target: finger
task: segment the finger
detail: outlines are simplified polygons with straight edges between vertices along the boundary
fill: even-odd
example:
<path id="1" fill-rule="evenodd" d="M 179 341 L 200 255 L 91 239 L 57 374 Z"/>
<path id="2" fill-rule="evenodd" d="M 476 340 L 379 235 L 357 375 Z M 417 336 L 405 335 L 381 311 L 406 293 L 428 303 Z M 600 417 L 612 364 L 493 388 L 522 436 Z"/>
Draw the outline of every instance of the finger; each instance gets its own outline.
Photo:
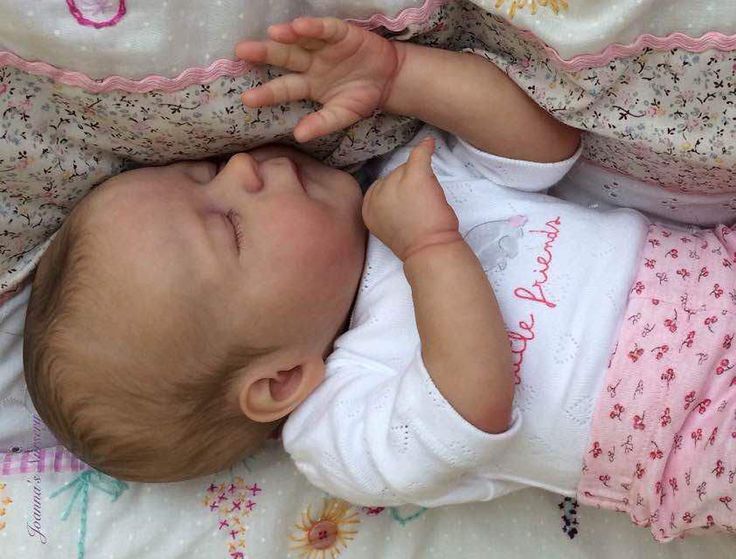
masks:
<path id="1" fill-rule="evenodd" d="M 276 105 L 284 103 L 309 98 L 309 87 L 306 79 L 301 74 L 287 74 L 258 87 L 247 90 L 241 96 L 243 103 L 247 106 L 252 108 Z"/>
<path id="2" fill-rule="evenodd" d="M 276 42 L 288 45 L 298 44 L 302 48 L 307 51 L 318 50 L 325 47 L 326 42 L 321 40 L 303 36 L 295 31 L 291 23 L 272 25 L 268 30 L 268 35 L 270 39 Z"/>
<path id="3" fill-rule="evenodd" d="M 345 128 L 357 122 L 361 117 L 361 115 L 343 107 L 337 106 L 326 106 L 314 113 L 308 115 L 301 119 L 294 131 L 294 135 L 297 141 L 301 143 L 320 137 Z"/>
<path id="4" fill-rule="evenodd" d="M 300 37 L 298 33 L 293 28 L 291 22 L 270 25 L 267 31 L 267 33 L 270 39 L 286 44 L 293 44 L 299 41 Z"/>
<path id="5" fill-rule="evenodd" d="M 238 58 L 246 61 L 260 64 L 264 63 L 280 67 L 297 72 L 305 72 L 310 66 L 312 61 L 312 57 L 310 53 L 298 45 L 289 45 L 283 44 L 273 41 L 243 41 L 237 45 L 235 51 Z"/>
<path id="6" fill-rule="evenodd" d="M 411 151 L 407 164 L 408 167 L 424 168 L 431 167 L 431 160 L 435 147 L 435 140 L 430 136 L 425 138 L 416 146 Z"/>
<path id="7" fill-rule="evenodd" d="M 350 27 L 345 21 L 333 17 L 322 18 L 302 17 L 294 20 L 291 25 L 293 31 L 303 37 L 317 39 L 332 44 L 342 41 L 349 33 Z"/>

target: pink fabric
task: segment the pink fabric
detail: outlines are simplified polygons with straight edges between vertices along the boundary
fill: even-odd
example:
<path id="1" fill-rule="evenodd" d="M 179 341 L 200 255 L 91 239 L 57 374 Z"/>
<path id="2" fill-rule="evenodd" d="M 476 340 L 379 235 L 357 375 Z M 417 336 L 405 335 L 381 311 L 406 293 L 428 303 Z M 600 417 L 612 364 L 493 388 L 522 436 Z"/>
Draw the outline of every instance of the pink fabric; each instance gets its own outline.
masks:
<path id="1" fill-rule="evenodd" d="M 649 526 L 656 540 L 663 541 L 708 528 L 736 533 L 736 345 L 733 341 L 736 330 L 736 230 L 725 227 L 689 234 L 651 225 L 640 271 L 632 289 L 622 329 L 594 412 L 591 435 L 577 494 L 581 503 L 627 512 L 636 525 Z"/>
<path id="2" fill-rule="evenodd" d="M 547 56 L 555 62 L 557 67 L 569 72 L 575 72 L 586 69 L 604 66 L 613 60 L 636 55 L 647 49 L 662 50 L 682 49 L 687 51 L 700 53 L 711 49 L 715 50 L 728 51 L 736 50 L 736 35 L 728 35 L 718 32 L 708 32 L 699 37 L 692 37 L 679 32 L 672 33 L 666 36 L 660 37 L 649 34 L 642 34 L 631 43 L 625 45 L 617 43 L 609 45 L 599 53 L 578 55 L 568 59 L 563 58 L 554 48 L 548 45 L 529 30 L 523 30 L 521 35 L 542 45 Z"/>
<path id="3" fill-rule="evenodd" d="M 57 447 L 45 448 L 32 451 L 25 451 L 18 453 L 10 453 L 0 454 L 0 475 L 5 476 L 20 474 L 51 472 L 78 472 L 90 468 L 64 448 L 58 445 Z"/>
<path id="4" fill-rule="evenodd" d="M 0 51 L 0 66 L 11 66 L 34 75 L 46 76 L 59 83 L 80 88 L 92 93 L 99 93 L 117 90 L 138 93 L 154 91 L 170 92 L 177 91 L 195 84 L 205 84 L 224 76 L 238 76 L 244 74 L 251 66 L 239 60 L 221 59 L 216 60 L 206 67 L 194 67 L 185 69 L 178 76 L 171 78 L 154 74 L 138 80 L 116 75 L 110 76 L 102 80 L 96 80 L 80 72 L 58 68 L 42 61 L 33 61 L 24 59 L 9 51 Z M 449 0 L 426 0 L 421 7 L 404 9 L 393 18 L 382 14 L 375 14 L 368 19 L 358 20 L 347 20 L 370 29 L 382 26 L 391 31 L 401 31 L 410 25 L 425 22 L 436 9 L 444 4 Z"/>

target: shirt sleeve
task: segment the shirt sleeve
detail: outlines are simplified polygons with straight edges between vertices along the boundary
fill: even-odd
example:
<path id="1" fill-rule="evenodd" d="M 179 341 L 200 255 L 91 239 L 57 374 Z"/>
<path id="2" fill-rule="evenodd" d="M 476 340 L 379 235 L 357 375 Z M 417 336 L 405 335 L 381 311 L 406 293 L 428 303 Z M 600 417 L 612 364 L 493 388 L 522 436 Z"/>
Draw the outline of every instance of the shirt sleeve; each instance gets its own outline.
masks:
<path id="1" fill-rule="evenodd" d="M 478 429 L 462 418 L 444 398 L 431 380 L 418 351 L 406 370 L 399 372 L 368 360 L 340 358 L 339 362 L 331 362 L 332 372 L 324 382 L 288 419 L 283 434 L 284 445 L 300 471 L 316 486 L 333 495 L 363 506 L 393 506 L 415 504 L 429 507 L 492 499 L 522 486 L 493 478 L 494 460 L 519 433 L 521 414 L 515 409 L 508 430 L 500 434 L 489 434 Z"/>
<path id="2" fill-rule="evenodd" d="M 453 142 L 449 142 L 450 148 L 456 158 L 469 164 L 481 176 L 499 185 L 514 189 L 530 192 L 544 192 L 561 180 L 570 170 L 580 156 L 582 149 L 582 143 L 571 157 L 562 161 L 551 163 L 546 163 L 509 159 L 482 151 L 460 138 L 455 138 Z"/>
<path id="3" fill-rule="evenodd" d="M 465 141 L 426 124 L 405 147 L 397 149 L 379 163 L 377 175 L 385 176 L 408 159 L 412 148 L 420 143 L 422 139 L 430 136 L 435 139 L 435 150 L 432 160 L 432 168 L 441 182 L 459 180 L 486 179 L 498 185 L 529 192 L 544 192 L 556 184 L 568 173 L 580 156 L 582 149 L 582 143 L 570 158 L 559 162 L 547 163 L 509 159 L 482 151 Z"/>

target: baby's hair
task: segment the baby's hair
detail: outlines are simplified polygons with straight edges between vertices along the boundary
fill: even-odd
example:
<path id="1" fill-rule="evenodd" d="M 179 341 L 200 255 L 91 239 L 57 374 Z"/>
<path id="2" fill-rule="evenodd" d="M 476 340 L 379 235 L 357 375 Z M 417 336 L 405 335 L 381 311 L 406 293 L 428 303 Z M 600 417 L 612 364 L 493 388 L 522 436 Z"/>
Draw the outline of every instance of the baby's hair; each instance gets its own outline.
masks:
<path id="1" fill-rule="evenodd" d="M 24 370 L 29 393 L 38 413 L 62 444 L 87 464 L 114 477 L 135 481 L 177 481 L 213 473 L 231 466 L 258 449 L 279 423 L 256 423 L 244 416 L 231 396 L 238 371 L 257 355 L 236 347 L 226 355 L 188 355 L 196 345 L 177 340 L 158 355 L 146 349 L 156 335 L 135 324 L 116 325 L 122 339 L 105 339 L 105 324 L 115 320 L 115 311 L 128 303 L 115 288 L 114 276 L 98 264 L 98 257 L 106 248 L 95 239 L 94 230 L 86 224 L 89 208 L 85 201 L 75 208 L 43 256 L 34 279 L 24 330 Z M 185 337 L 201 335 L 206 325 L 191 324 Z"/>

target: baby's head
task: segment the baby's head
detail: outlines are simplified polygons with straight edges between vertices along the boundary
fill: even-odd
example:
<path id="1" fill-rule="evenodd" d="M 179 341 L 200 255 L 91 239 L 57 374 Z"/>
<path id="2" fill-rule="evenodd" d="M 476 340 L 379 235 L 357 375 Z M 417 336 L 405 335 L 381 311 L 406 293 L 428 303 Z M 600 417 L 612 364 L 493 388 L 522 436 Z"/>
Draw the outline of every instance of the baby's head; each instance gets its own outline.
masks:
<path id="1" fill-rule="evenodd" d="M 62 443 L 91 465 L 118 478 L 145 481 L 173 481 L 216 472 L 256 450 L 280 422 L 323 380 L 325 358 L 348 315 L 362 271 L 365 241 L 360 190 L 350 174 L 332 169 L 293 149 L 272 146 L 233 156 L 222 168 L 211 162 L 194 162 L 137 170 L 119 175 L 99 187 L 74 209 L 38 266 L 26 319 L 24 357 L 27 386 L 38 412 Z"/>

